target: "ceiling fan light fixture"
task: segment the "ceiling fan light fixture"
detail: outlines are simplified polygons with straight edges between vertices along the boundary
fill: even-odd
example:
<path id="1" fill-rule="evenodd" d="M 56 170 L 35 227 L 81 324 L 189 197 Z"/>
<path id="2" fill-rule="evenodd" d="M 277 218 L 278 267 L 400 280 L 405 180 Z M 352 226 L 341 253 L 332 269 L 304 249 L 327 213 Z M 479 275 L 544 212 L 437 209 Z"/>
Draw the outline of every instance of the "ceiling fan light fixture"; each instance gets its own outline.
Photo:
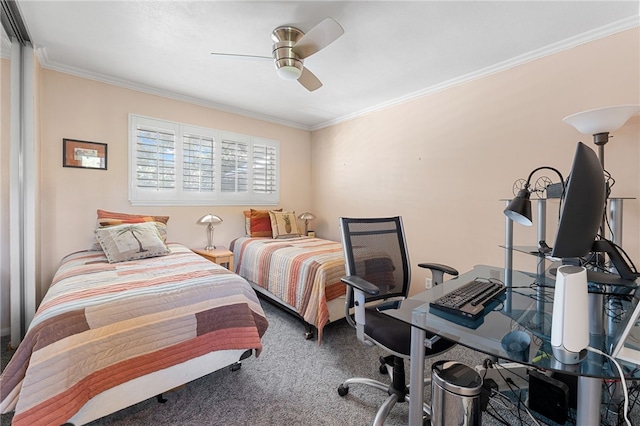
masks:
<path id="1" fill-rule="evenodd" d="M 296 80 L 302 75 L 302 70 L 297 67 L 293 65 L 286 65 L 278 68 L 277 73 L 280 78 L 286 80 Z"/>

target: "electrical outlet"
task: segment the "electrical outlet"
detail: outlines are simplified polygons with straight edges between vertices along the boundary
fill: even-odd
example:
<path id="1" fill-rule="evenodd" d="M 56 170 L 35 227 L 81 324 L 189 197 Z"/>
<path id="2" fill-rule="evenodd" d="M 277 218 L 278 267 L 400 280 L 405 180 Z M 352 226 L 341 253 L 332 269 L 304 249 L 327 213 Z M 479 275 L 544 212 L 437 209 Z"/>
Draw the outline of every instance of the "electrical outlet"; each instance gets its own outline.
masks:
<path id="1" fill-rule="evenodd" d="M 432 279 L 428 277 L 426 277 L 425 280 L 425 289 L 429 289 L 432 288 L 433 284 Z"/>

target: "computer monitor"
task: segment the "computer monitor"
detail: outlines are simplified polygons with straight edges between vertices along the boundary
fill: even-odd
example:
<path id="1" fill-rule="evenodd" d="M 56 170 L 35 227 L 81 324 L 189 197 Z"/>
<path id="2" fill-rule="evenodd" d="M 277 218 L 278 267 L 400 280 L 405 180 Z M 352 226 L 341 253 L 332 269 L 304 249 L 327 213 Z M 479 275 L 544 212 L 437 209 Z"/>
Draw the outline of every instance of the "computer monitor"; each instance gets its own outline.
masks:
<path id="1" fill-rule="evenodd" d="M 606 197 L 604 171 L 598 158 L 594 151 L 581 142 L 578 142 L 563 201 L 561 214 L 554 245 L 551 255 L 552 257 L 566 259 L 577 258 L 587 255 L 591 250 L 598 233 L 604 214 Z"/>

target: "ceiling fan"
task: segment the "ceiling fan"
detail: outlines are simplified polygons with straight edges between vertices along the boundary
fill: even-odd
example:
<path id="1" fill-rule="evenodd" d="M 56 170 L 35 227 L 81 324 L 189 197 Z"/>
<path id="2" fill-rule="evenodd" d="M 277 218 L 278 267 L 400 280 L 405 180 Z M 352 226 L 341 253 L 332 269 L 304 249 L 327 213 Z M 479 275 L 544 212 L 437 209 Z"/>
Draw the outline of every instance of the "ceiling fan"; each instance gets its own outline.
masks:
<path id="1" fill-rule="evenodd" d="M 271 57 L 238 54 L 212 53 L 212 55 L 227 57 L 244 58 L 263 60 L 273 60 L 279 77 L 286 80 L 296 80 L 310 92 L 319 89 L 322 85 L 319 79 L 303 65 L 304 59 L 316 53 L 333 42 L 344 33 L 343 28 L 333 19 L 328 17 L 309 30 L 306 34 L 296 27 L 290 26 L 281 26 L 273 30 L 271 37 L 274 42 Z"/>

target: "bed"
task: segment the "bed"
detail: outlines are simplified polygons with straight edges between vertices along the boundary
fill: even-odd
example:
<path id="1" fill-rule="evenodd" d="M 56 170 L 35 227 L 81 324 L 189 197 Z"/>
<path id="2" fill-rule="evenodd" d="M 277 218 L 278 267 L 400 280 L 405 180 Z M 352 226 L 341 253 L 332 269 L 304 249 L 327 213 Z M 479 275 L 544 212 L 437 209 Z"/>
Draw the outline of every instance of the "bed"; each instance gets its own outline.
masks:
<path id="1" fill-rule="evenodd" d="M 235 270 L 237 274 L 249 281 L 256 291 L 277 304 L 300 317 L 307 325 L 305 336 L 310 339 L 316 329 L 319 342 L 322 337 L 322 330 L 329 322 L 344 318 L 345 286 L 340 279 L 345 276 L 344 258 L 341 243 L 324 239 L 307 237 L 292 237 L 284 239 L 276 239 L 268 237 L 252 237 L 244 236 L 231 241 L 230 248 L 234 254 Z"/>
<path id="2" fill-rule="evenodd" d="M 197 255 L 181 244 L 167 243 L 167 252 L 157 256 L 111 263 L 104 251 L 76 252 L 64 258 L 24 338 L 0 378 L 0 408 L 3 413 L 14 411 L 13 425 L 83 424 L 162 393 L 217 370 L 233 365 L 254 353 L 257 357 L 262 349 L 261 338 L 269 326 L 255 292 L 243 278 Z"/>

